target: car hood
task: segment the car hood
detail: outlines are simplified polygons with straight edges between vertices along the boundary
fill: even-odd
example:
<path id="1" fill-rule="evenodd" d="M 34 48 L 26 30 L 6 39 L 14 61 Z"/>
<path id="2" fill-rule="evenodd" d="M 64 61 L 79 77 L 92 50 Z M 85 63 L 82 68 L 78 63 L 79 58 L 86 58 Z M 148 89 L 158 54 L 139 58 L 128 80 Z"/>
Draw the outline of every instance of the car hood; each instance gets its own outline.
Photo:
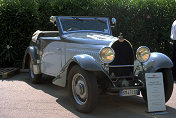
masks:
<path id="1" fill-rule="evenodd" d="M 107 35 L 99 33 L 69 33 L 71 34 L 66 34 L 62 36 L 65 40 L 66 38 L 66 41 L 73 43 L 87 44 L 98 45 L 107 45 L 107 47 L 110 43 L 115 41 L 119 39 L 116 37 L 110 36 L 112 35 Z"/>

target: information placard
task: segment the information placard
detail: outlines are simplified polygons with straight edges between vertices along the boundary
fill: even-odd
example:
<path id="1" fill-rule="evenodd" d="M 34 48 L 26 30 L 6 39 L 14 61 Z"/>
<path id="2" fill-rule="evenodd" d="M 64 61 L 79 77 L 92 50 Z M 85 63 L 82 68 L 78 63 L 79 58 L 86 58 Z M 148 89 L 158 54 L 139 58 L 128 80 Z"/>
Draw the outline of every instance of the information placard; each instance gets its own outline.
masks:
<path id="1" fill-rule="evenodd" d="M 163 77 L 162 73 L 147 73 L 145 74 L 146 84 L 147 95 L 148 105 L 148 112 L 164 111 L 166 110 L 165 101 L 164 87 L 163 82 Z"/>

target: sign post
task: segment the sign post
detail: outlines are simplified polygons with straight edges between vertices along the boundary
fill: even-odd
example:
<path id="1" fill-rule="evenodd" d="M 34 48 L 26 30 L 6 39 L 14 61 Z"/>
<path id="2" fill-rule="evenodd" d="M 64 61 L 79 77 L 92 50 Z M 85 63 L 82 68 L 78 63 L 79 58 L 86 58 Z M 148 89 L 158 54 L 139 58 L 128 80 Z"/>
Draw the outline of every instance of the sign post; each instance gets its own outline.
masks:
<path id="1" fill-rule="evenodd" d="M 163 81 L 163 77 L 162 73 L 147 73 L 145 74 L 146 84 L 147 97 L 148 103 L 148 112 L 153 112 L 166 111 L 165 101 L 164 86 Z"/>

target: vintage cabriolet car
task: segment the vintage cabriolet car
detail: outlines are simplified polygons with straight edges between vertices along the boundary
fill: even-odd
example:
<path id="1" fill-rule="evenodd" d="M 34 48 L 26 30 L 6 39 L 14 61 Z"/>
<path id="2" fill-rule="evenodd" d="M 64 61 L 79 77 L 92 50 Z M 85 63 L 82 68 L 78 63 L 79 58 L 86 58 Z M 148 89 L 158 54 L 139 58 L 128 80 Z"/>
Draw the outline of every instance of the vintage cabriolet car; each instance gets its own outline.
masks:
<path id="1" fill-rule="evenodd" d="M 83 112 L 90 112 L 95 108 L 99 92 L 103 93 L 124 96 L 138 95 L 141 91 L 143 98 L 147 101 L 146 87 L 145 80 L 145 73 L 163 72 L 165 96 L 165 101 L 167 102 L 171 96 L 173 89 L 173 79 L 171 69 L 173 65 L 172 61 L 165 55 L 161 53 L 156 52 L 150 53 L 150 49 L 145 46 L 139 47 L 135 54 L 131 44 L 128 40 L 124 39 L 122 35 L 118 37 L 112 37 L 111 24 L 115 27 L 116 21 L 113 17 L 111 22 L 108 18 L 96 17 L 74 17 L 52 16 L 50 20 L 58 29 L 58 31 L 36 31 L 33 36 L 30 45 L 27 49 L 25 53 L 24 60 L 24 68 L 29 68 L 29 76 L 32 83 L 39 83 L 41 78 L 42 78 L 42 74 L 48 75 L 54 77 L 53 84 L 63 87 L 68 87 L 70 98 L 73 105 L 78 111 Z"/>

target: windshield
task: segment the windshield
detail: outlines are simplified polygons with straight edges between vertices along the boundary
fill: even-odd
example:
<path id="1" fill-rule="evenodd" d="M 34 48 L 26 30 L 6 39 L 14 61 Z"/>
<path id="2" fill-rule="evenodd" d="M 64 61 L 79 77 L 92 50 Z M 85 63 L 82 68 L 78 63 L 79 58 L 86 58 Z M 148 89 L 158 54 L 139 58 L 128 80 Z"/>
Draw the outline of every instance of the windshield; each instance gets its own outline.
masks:
<path id="1" fill-rule="evenodd" d="M 84 18 L 80 17 L 82 18 L 76 17 L 61 17 L 63 18 L 59 18 L 59 20 L 63 34 L 64 33 L 74 32 L 83 31 L 98 32 L 110 34 L 109 25 L 109 23 L 108 18 Z"/>

